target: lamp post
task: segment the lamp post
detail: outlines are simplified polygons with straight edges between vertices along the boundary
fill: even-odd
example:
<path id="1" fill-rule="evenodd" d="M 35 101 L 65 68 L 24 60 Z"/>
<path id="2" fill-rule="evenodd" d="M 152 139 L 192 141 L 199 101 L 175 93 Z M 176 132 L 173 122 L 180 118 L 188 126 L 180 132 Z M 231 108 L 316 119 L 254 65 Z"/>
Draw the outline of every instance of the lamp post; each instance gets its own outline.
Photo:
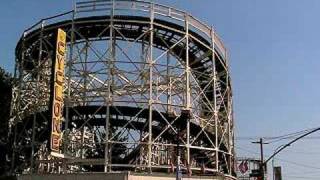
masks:
<path id="1" fill-rule="evenodd" d="M 267 166 L 267 162 L 274 158 L 275 156 L 283 150 L 288 147 L 292 144 L 301 139 L 311 134 L 320 130 L 320 127 L 316 128 L 308 132 L 303 134 L 286 144 L 279 146 L 275 151 L 268 159 L 263 162 L 263 166 L 265 167 Z"/>

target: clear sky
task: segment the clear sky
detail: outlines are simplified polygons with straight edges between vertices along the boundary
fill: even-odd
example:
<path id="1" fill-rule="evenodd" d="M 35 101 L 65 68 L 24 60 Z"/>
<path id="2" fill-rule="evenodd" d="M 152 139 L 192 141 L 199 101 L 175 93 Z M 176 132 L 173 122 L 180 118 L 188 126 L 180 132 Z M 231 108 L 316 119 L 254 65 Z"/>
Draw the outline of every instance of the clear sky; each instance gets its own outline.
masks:
<path id="1" fill-rule="evenodd" d="M 214 26 L 229 50 L 234 94 L 234 105 L 237 137 L 245 137 L 276 136 L 314 127 L 320 126 L 320 103 L 319 83 L 320 75 L 319 71 L 320 65 L 320 0 L 314 0 L 179 0 L 158 0 L 157 2 L 173 6 L 187 11 L 210 25 Z M 0 6 L 0 66 L 13 73 L 14 61 L 14 48 L 17 41 L 24 29 L 41 18 L 54 15 L 71 9 L 73 1 L 63 0 L 48 1 L 32 0 L 2 0 Z M 305 139 L 293 145 L 277 157 L 281 160 L 276 160 L 276 164 L 281 165 L 283 169 L 284 179 L 316 179 L 320 174 L 320 164 L 319 139 Z M 248 151 L 259 153 L 258 145 L 251 145 L 249 140 L 236 141 L 238 156 L 258 156 L 258 154 L 248 153 Z M 270 154 L 281 143 L 266 145 L 265 154 Z M 313 136 L 320 136 L 319 132 Z"/>

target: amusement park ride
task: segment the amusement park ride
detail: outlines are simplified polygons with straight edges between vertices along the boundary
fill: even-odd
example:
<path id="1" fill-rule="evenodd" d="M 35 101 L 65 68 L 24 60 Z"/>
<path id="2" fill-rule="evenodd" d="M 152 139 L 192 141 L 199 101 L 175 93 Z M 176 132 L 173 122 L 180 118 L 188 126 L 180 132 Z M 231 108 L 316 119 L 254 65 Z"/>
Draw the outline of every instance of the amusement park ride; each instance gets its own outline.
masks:
<path id="1" fill-rule="evenodd" d="M 10 127 L 14 150 L 10 156 L 12 164 L 12 174 L 65 174 L 91 172 L 132 172 L 149 174 L 154 173 L 173 174 L 176 170 L 185 175 L 222 176 L 227 179 L 235 179 L 234 132 L 231 83 L 228 62 L 227 50 L 212 27 L 208 26 L 186 12 L 170 7 L 145 1 L 107 0 L 77 2 L 71 11 L 41 20 L 24 31 L 16 47 L 16 57 L 15 76 L 18 82 L 14 88 Z"/>

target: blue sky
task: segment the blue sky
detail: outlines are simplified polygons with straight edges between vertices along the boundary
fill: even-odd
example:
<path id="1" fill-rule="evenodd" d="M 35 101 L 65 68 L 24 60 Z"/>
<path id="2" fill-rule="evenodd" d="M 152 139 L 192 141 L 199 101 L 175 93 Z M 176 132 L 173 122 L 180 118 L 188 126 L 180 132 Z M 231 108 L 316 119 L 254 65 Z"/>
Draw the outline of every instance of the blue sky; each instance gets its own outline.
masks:
<path id="1" fill-rule="evenodd" d="M 320 63 L 320 10 L 320 1 L 316 0 L 222 0 L 170 0 L 158 0 L 157 2 L 173 6 L 187 11 L 210 25 L 213 25 L 223 40 L 229 51 L 234 94 L 234 104 L 236 127 L 236 136 L 243 137 L 275 136 L 319 126 L 320 108 L 320 86 L 318 82 L 320 75 L 319 71 Z M 60 0 L 50 1 L 30 0 L 26 1 L 12 0 L 8 1 L 1 1 L 0 10 L 0 66 L 13 73 L 14 63 L 14 48 L 17 41 L 24 29 L 44 17 L 51 16 L 71 9 L 73 1 Z M 284 179 L 300 179 L 313 178 L 320 175 L 320 157 L 317 153 L 320 147 L 318 139 L 306 139 L 290 147 L 277 157 L 286 161 L 276 160 L 277 164 L 283 166 Z M 250 141 L 242 140 L 236 142 L 238 156 L 250 155 L 259 156 L 247 151 L 259 152 L 257 145 L 251 145 Z M 266 145 L 266 154 L 270 154 L 281 143 Z M 302 165 L 308 165 L 313 166 L 308 168 Z M 320 136 L 318 133 L 313 136 Z"/>

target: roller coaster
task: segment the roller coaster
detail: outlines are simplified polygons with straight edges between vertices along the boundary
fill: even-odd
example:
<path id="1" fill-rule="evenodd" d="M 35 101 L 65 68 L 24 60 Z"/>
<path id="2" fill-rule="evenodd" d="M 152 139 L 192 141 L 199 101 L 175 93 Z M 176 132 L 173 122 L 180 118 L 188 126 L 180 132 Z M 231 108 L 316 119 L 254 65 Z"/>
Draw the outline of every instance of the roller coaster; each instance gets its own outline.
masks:
<path id="1" fill-rule="evenodd" d="M 10 127 L 13 144 L 13 151 L 10 155 L 13 173 L 61 173 L 129 171 L 149 173 L 153 172 L 168 173 L 175 171 L 176 165 L 180 166 L 182 173 L 189 174 L 222 175 L 231 179 L 235 178 L 234 135 L 232 92 L 227 51 L 213 27 L 208 26 L 186 12 L 167 6 L 146 1 L 106 0 L 76 2 L 73 10 L 51 17 L 43 19 L 24 31 L 16 47 L 15 54 L 16 58 L 15 75 L 17 82 L 13 90 L 12 107 Z M 63 121 L 61 127 L 62 131 L 60 157 L 53 156 L 50 150 L 50 137 L 52 116 L 51 109 L 53 90 L 52 86 L 56 39 L 58 29 L 65 31 L 67 44 L 65 65 Z"/>

